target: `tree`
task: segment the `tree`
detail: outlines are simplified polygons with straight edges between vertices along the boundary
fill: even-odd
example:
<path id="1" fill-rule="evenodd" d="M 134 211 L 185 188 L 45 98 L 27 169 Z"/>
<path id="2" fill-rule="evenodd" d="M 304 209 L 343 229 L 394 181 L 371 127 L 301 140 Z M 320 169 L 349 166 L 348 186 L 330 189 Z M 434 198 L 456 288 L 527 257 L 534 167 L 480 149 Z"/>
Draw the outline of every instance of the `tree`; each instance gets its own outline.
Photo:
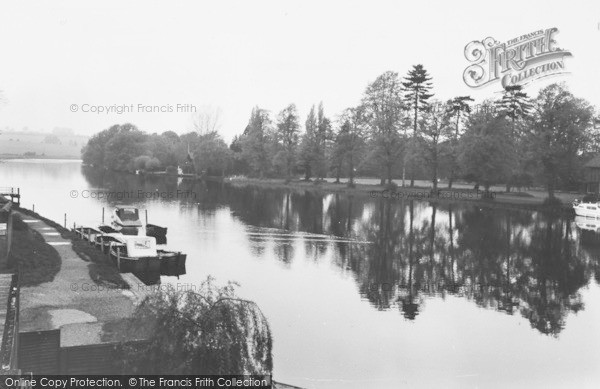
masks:
<path id="1" fill-rule="evenodd" d="M 332 138 L 332 127 L 330 119 L 325 116 L 323 104 L 321 101 L 318 108 L 317 121 L 316 149 L 313 171 L 318 179 L 323 179 L 327 173 L 328 169 L 328 162 L 327 155 L 329 148 L 329 144 Z"/>
<path id="2" fill-rule="evenodd" d="M 252 111 L 249 122 L 240 140 L 242 158 L 248 163 L 251 173 L 259 178 L 263 178 L 270 168 L 271 159 L 268 151 L 268 146 L 271 141 L 271 122 L 268 111 L 267 111 L 256 106 Z"/>
<path id="3" fill-rule="evenodd" d="M 340 170 L 343 163 L 347 161 L 348 171 L 348 187 L 354 187 L 354 174 L 355 168 L 358 164 L 364 150 L 365 143 L 363 125 L 363 113 L 361 107 L 356 108 L 349 108 L 344 111 L 340 118 L 341 125 L 339 130 L 335 137 L 335 141 L 332 153 L 333 158 L 337 163 Z M 339 183 L 339 172 L 337 176 Z"/>
<path id="4" fill-rule="evenodd" d="M 299 162 L 304 170 L 305 177 L 305 181 L 309 181 L 312 174 L 314 163 L 317 158 L 317 118 L 315 112 L 315 106 L 313 105 L 310 110 L 305 123 L 305 131 L 300 145 L 299 156 Z"/>
<path id="5" fill-rule="evenodd" d="M 416 142 L 418 131 L 418 123 L 419 115 L 427 110 L 428 106 L 428 100 L 434 95 L 430 92 L 432 88 L 431 78 L 422 64 L 412 66 L 414 67 L 409 71 L 402 84 L 404 91 L 404 102 L 407 110 L 412 111 L 413 127 L 412 146 L 414 147 Z M 410 186 L 414 188 L 414 163 L 411 163 L 411 182 Z M 405 169 L 403 166 L 403 187 L 404 185 L 404 175 Z M 406 157 L 409 154 L 405 154 L 405 163 Z"/>
<path id="6" fill-rule="evenodd" d="M 111 126 L 111 127 L 96 134 L 90 138 L 82 150 L 82 157 L 84 164 L 85 164 L 97 167 L 104 167 L 106 146 L 113 136 L 119 132 L 121 128 L 120 124 Z"/>
<path id="7" fill-rule="evenodd" d="M 206 175 L 221 175 L 223 178 L 226 170 L 230 164 L 231 160 L 231 151 L 220 135 L 215 131 L 199 136 L 199 142 L 194 153 L 194 162 L 197 172 Z"/>
<path id="8" fill-rule="evenodd" d="M 145 341 L 127 344 L 121 348 L 121 354 L 118 363 L 123 372 L 139 374 L 186 374 L 223 375 L 230 374 L 269 375 L 272 371 L 272 341 L 270 329 L 266 318 L 254 302 L 238 298 L 235 293 L 236 284 L 230 283 L 224 287 L 215 287 L 213 278 L 209 277 L 197 290 L 177 291 L 173 288 L 159 288 L 158 292 L 151 294 L 139 305 L 125 328 L 125 336 L 130 339 L 145 338 Z"/>
<path id="9" fill-rule="evenodd" d="M 508 135 L 510 128 L 509 124 L 505 118 L 495 116 L 491 109 L 481 111 L 471 115 L 460 146 L 459 161 L 465 174 L 473 179 L 478 183 L 482 183 L 488 193 L 491 185 L 506 180 L 513 168 L 516 158 L 514 145 Z"/>
<path id="10" fill-rule="evenodd" d="M 59 138 L 59 137 L 53 134 L 49 134 L 44 137 L 43 143 L 50 144 L 62 144 L 62 143 Z"/>
<path id="11" fill-rule="evenodd" d="M 438 174 L 441 148 L 441 142 L 446 138 L 450 136 L 453 132 L 450 125 L 450 117 L 448 113 L 449 110 L 438 102 L 434 102 L 433 106 L 439 106 L 443 109 L 430 109 L 426 111 L 421 122 L 421 128 L 420 132 L 421 136 L 424 141 L 426 153 L 425 158 L 431 170 L 432 183 L 434 192 L 437 191 Z"/>
<path id="12" fill-rule="evenodd" d="M 296 151 L 298 143 L 299 131 L 300 126 L 297 111 L 295 104 L 290 104 L 279 113 L 278 116 L 276 136 L 277 147 L 278 151 L 274 158 L 275 164 L 283 168 L 285 177 L 288 182 L 291 180 L 293 166 L 295 165 L 296 159 Z"/>
<path id="13" fill-rule="evenodd" d="M 216 132 L 220 129 L 220 122 L 221 112 L 220 108 L 213 109 L 213 107 L 205 106 L 200 108 L 199 112 L 195 113 L 192 117 L 192 124 L 195 131 L 200 135 Z"/>
<path id="14" fill-rule="evenodd" d="M 460 128 L 463 121 L 466 120 L 471 112 L 471 106 L 468 104 L 474 100 L 469 96 L 459 96 L 449 100 L 446 104 L 447 113 L 454 118 L 454 131 L 451 137 L 448 145 L 449 169 L 449 175 L 448 188 L 451 189 L 458 164 L 458 149 L 460 134 Z"/>
<path id="15" fill-rule="evenodd" d="M 522 91 L 522 85 L 507 85 L 504 89 L 502 99 L 496 102 L 496 105 L 500 112 L 500 114 L 506 116 L 511 122 L 511 130 L 509 135 L 514 141 L 516 146 L 519 147 L 523 144 L 519 141 L 520 135 L 517 131 L 517 123 L 519 123 L 529 115 L 532 106 L 526 93 Z M 516 170 L 512 172 L 506 184 L 506 192 L 510 192 L 511 183 L 517 181 L 517 176 L 523 168 L 523 161 L 519 160 L 516 166 Z M 524 153 L 520 151 L 519 155 L 522 156 Z"/>
<path id="16" fill-rule="evenodd" d="M 385 185 L 385 178 L 391 185 L 395 167 L 402 156 L 402 148 L 403 144 L 399 132 L 403 109 L 400 81 L 396 72 L 388 71 L 379 76 L 376 80 L 367 87 L 363 97 L 360 109 L 363 113 L 370 137 L 371 152 L 369 156 L 370 160 L 374 161 L 380 171 L 381 185 Z"/>
<path id="17" fill-rule="evenodd" d="M 593 126 L 594 109 L 586 100 L 575 97 L 564 85 L 554 83 L 540 90 L 538 95 L 533 104 L 532 131 L 531 136 L 533 155 L 539 163 L 548 192 L 549 199 L 554 199 L 554 191 L 559 185 L 576 186 L 581 169 L 577 161 L 578 157 L 586 147 L 588 133 Z"/>
<path id="18" fill-rule="evenodd" d="M 328 170 L 326 155 L 327 151 L 328 142 L 331 138 L 331 123 L 324 113 L 323 103 L 321 102 L 318 108 L 318 113 L 315 113 L 315 106 L 313 105 L 310 110 L 305 123 L 305 132 L 302 137 L 300 145 L 298 158 L 300 166 L 304 169 L 305 179 L 307 182 L 313 174 L 319 179 L 324 178 Z"/>

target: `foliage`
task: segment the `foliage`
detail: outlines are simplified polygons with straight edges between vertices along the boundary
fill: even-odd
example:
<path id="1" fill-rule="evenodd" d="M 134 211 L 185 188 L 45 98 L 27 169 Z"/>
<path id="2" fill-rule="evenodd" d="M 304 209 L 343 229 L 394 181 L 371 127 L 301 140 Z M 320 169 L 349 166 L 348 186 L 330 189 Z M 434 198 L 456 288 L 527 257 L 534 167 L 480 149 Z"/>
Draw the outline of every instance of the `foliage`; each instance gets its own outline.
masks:
<path id="1" fill-rule="evenodd" d="M 272 374 L 272 338 L 267 320 L 255 303 L 237 298 L 235 294 L 235 284 L 229 283 L 223 287 L 215 286 L 213 278 L 209 277 L 195 290 L 177 291 L 173 288 L 160 288 L 157 292 L 150 295 L 138 306 L 126 330 L 133 339 L 147 338 L 144 342 L 123 347 L 120 362 L 124 372 L 142 374 Z"/>
<path id="2" fill-rule="evenodd" d="M 283 173 L 287 180 L 291 180 L 292 170 L 296 161 L 296 147 L 298 142 L 300 126 L 296 106 L 291 104 L 278 113 L 277 126 L 275 134 L 275 142 L 277 151 L 273 159 L 274 165 L 279 167 L 279 170 Z"/>
<path id="3" fill-rule="evenodd" d="M 515 161 L 514 146 L 508 136 L 510 129 L 509 124 L 505 118 L 494 116 L 489 109 L 474 114 L 470 117 L 460 150 L 459 160 L 465 173 L 472 177 L 475 182 L 483 184 L 487 191 L 492 184 L 506 182 L 512 171 L 512 165 Z"/>
<path id="4" fill-rule="evenodd" d="M 530 138 L 532 154 L 539 163 L 540 171 L 548 190 L 549 197 L 553 197 L 555 188 L 559 186 L 567 186 L 576 185 L 579 175 L 582 169 L 577 157 L 584 151 L 588 133 L 593 126 L 594 111 L 592 106 L 586 101 L 576 97 L 562 84 L 553 84 L 541 89 L 534 103 L 534 111 L 532 115 L 531 131 Z"/>
<path id="5" fill-rule="evenodd" d="M 393 177 L 394 169 L 402 158 L 405 144 L 399 133 L 404 106 L 402 102 L 402 87 L 397 73 L 389 71 L 379 76 L 374 82 L 369 85 L 364 93 L 360 109 L 363 113 L 370 140 L 369 144 L 370 152 L 368 158 L 376 164 L 381 174 L 382 185 L 386 177 L 389 184 Z"/>

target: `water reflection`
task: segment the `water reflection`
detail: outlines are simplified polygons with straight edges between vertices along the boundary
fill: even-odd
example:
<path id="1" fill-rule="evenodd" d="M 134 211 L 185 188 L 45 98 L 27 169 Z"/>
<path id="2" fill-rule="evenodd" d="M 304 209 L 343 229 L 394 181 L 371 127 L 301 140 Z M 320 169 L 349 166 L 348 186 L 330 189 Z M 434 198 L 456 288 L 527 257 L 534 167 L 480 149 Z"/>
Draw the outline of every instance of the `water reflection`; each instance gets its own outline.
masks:
<path id="1" fill-rule="evenodd" d="M 283 264 L 291 264 L 301 243 L 307 260 L 318 262 L 331 253 L 339 270 L 354 272 L 359 294 L 377 310 L 397 310 L 408 320 L 417 320 L 428 297 L 453 295 L 468 299 L 479 306 L 500 311 L 510 315 L 518 313 L 529 321 L 531 326 L 542 333 L 557 336 L 564 327 L 567 315 L 581 310 L 584 306 L 579 291 L 593 277 L 599 279 L 598 251 L 600 247 L 597 228 L 576 230 L 568 219 L 536 212 L 490 209 L 482 209 L 472 206 L 405 201 L 374 200 L 362 195 L 329 194 L 323 195 L 301 190 L 268 189 L 252 186 L 242 188 L 220 183 L 206 183 L 170 178 L 125 176 L 84 169 L 84 174 L 91 187 L 115 190 L 189 192 L 195 196 L 159 200 L 193 204 L 206 217 L 219 208 L 226 207 L 247 226 L 247 238 L 255 255 L 260 256 L 270 247 Z M 585 227 L 581 220 L 576 220 L 576 226 Z"/>

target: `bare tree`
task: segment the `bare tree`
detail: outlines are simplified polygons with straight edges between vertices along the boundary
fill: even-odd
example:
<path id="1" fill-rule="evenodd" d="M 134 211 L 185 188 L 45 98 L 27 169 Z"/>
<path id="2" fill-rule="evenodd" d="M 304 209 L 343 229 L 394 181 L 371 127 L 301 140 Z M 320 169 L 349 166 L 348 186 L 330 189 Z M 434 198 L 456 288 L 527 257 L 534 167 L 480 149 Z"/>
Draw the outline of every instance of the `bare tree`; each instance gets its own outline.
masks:
<path id="1" fill-rule="evenodd" d="M 211 106 L 201 106 L 198 112 L 197 112 L 192 115 L 192 125 L 194 130 L 200 135 L 205 135 L 216 132 L 220 129 L 221 125 L 220 120 L 221 115 L 221 111 L 220 107 L 214 108 Z"/>

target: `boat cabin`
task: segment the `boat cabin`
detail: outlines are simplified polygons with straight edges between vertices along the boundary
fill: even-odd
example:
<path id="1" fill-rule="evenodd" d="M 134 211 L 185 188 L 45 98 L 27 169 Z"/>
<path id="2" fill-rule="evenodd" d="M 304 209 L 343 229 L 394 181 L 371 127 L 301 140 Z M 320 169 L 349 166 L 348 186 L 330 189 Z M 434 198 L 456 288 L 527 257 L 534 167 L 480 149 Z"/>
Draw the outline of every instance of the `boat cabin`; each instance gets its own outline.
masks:
<path id="1" fill-rule="evenodd" d="M 585 193 L 591 193 L 600 194 L 600 155 L 595 157 L 594 157 L 586 163 L 584 165 L 584 189 Z"/>

